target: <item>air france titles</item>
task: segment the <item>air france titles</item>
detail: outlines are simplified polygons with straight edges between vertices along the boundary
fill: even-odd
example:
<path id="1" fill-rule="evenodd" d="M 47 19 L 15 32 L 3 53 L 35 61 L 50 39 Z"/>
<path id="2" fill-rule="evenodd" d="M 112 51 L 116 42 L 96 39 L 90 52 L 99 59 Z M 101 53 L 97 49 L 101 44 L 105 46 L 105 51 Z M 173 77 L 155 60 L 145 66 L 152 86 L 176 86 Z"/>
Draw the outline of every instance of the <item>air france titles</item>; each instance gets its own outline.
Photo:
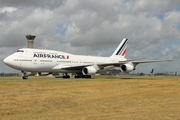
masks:
<path id="1" fill-rule="evenodd" d="M 34 53 L 33 57 L 36 58 L 48 58 L 61 59 L 65 59 L 67 58 L 63 55 L 51 54 L 42 54 Z"/>

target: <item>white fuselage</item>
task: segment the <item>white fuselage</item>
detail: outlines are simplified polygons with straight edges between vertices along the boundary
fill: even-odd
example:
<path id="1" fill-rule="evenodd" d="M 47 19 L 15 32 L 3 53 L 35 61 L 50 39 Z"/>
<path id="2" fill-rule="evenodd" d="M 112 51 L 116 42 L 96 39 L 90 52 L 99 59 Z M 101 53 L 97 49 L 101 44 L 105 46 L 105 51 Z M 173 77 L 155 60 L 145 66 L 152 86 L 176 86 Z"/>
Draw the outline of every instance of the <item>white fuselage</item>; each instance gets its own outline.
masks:
<path id="1" fill-rule="evenodd" d="M 38 72 L 56 72 L 54 71 L 60 72 L 75 73 L 80 72 L 83 70 L 81 69 L 74 69 L 68 70 L 62 69 L 60 68 L 75 66 L 81 66 L 85 65 L 87 66 L 106 63 L 111 63 L 120 61 L 119 60 L 119 58 L 107 57 L 87 56 L 79 55 L 75 55 L 68 53 L 57 51 L 51 50 L 33 49 L 23 48 L 25 49 L 20 49 L 16 52 L 4 59 L 4 62 L 9 66 L 15 69 L 23 71 Z M 114 67 L 116 67 L 111 65 L 106 67 L 108 69 L 110 69 Z M 122 57 L 121 60 L 126 60 L 126 59 Z M 105 70 L 105 68 L 102 69 Z"/>

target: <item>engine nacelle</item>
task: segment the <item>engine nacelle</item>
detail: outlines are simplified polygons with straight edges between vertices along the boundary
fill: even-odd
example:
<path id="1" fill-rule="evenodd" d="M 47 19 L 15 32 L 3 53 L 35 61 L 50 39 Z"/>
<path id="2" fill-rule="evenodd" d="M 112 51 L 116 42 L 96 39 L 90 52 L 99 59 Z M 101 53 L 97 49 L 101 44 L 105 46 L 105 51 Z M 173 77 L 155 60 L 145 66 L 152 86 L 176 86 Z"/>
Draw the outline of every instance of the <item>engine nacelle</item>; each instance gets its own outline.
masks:
<path id="1" fill-rule="evenodd" d="M 129 62 L 129 63 L 122 65 L 121 66 L 121 70 L 124 72 L 130 72 L 134 70 L 135 69 L 135 65 L 134 67 L 133 63 Z"/>
<path id="2" fill-rule="evenodd" d="M 96 74 L 99 69 L 97 66 L 87 66 L 89 67 L 84 67 L 82 70 L 83 75 L 91 75 Z"/>

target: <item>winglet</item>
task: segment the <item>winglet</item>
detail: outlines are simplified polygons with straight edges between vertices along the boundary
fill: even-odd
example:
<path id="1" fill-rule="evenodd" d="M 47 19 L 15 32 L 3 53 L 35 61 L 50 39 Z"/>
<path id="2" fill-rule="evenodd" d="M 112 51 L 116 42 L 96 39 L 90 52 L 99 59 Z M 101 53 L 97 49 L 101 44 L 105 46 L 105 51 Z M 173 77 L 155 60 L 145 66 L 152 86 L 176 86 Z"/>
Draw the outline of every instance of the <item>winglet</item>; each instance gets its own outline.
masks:
<path id="1" fill-rule="evenodd" d="M 172 59 L 172 62 L 176 57 L 175 55 Z"/>
<path id="2" fill-rule="evenodd" d="M 166 60 L 169 61 L 175 61 L 173 60 L 177 57 L 175 55 L 172 59 Z"/>

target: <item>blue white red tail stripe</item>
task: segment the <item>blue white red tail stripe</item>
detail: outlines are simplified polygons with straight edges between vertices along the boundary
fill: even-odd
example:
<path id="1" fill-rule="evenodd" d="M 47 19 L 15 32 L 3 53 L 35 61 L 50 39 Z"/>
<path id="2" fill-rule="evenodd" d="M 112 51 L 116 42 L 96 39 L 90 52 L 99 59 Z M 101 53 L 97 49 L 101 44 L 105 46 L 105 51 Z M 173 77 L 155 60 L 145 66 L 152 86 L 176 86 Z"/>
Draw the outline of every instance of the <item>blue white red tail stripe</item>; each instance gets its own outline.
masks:
<path id="1" fill-rule="evenodd" d="M 126 53 L 127 43 L 128 45 L 128 39 L 124 38 L 116 49 L 112 55 L 112 58 L 114 56 L 118 56 L 125 57 Z"/>
<path id="2" fill-rule="evenodd" d="M 120 48 L 116 54 L 116 55 L 120 55 L 124 52 L 122 51 L 126 51 L 126 47 L 128 42 L 128 39 L 126 39 L 123 44 Z"/>

